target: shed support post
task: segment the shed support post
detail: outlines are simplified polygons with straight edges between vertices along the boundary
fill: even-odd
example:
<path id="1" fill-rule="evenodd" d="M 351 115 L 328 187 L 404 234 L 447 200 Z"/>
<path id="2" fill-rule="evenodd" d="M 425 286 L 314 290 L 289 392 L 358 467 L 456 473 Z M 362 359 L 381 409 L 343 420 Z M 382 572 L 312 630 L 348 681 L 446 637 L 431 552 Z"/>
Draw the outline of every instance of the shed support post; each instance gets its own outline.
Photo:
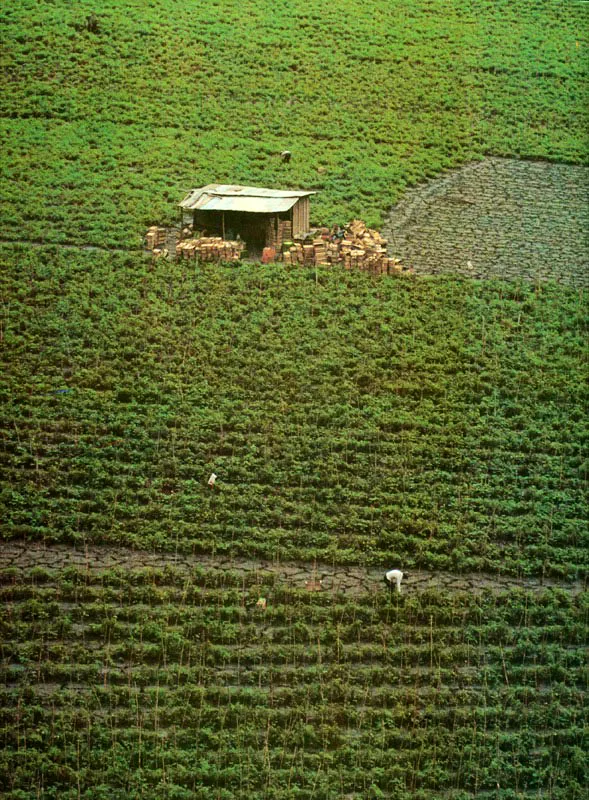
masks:
<path id="1" fill-rule="evenodd" d="M 223 211 L 222 213 L 222 237 L 224 241 L 225 239 L 225 216 Z"/>

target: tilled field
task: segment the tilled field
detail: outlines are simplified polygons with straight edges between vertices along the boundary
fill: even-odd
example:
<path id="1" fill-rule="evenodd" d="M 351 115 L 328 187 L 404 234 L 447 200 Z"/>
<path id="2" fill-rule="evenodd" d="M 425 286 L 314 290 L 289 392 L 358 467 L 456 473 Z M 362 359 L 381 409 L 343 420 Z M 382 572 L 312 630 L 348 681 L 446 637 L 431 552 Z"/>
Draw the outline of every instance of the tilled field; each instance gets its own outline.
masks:
<path id="1" fill-rule="evenodd" d="M 3 567 L 0 578 L 3 605 L 0 786 L 6 798 L 303 798 L 522 798 L 543 796 L 581 800 L 586 782 L 587 594 L 553 587 L 529 591 L 520 587 L 475 593 L 441 587 L 420 589 L 409 581 L 400 596 L 385 590 L 347 596 L 335 591 L 311 592 L 269 570 L 234 571 L 182 564 L 141 566 L 141 553 L 127 554 L 137 563 L 122 565 L 122 550 L 113 555 L 117 566 L 98 568 L 94 552 L 85 553 L 88 562 L 56 567 L 52 550 L 36 552 L 37 565 Z"/>
<path id="2" fill-rule="evenodd" d="M 549 280 L 589 288 L 589 171 L 587 167 L 496 158 L 489 158 L 454 171 L 406 193 L 403 199 L 393 210 L 382 232 L 389 239 L 391 251 L 420 274 L 456 273 L 475 278 L 496 278 L 541 281 Z"/>

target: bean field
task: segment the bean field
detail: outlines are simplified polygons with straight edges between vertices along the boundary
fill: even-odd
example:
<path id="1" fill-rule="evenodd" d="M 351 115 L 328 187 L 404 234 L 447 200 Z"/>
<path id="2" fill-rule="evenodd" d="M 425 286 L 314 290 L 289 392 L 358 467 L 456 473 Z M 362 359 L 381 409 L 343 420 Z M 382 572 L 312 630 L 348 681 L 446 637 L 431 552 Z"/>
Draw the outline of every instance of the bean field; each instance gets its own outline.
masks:
<path id="1" fill-rule="evenodd" d="M 372 277 L 340 270 L 154 262 L 148 257 L 38 249 L 9 249 L 4 283 L 11 300 L 3 316 L 2 502 L 4 510 L 2 663 L 2 785 L 6 797 L 254 797 L 583 798 L 586 781 L 587 595 L 587 507 L 585 340 L 588 325 L 582 291 L 549 284 L 478 282 L 449 277 Z M 409 579 L 400 596 L 373 582 L 359 592 L 332 580 L 317 593 L 265 570 L 232 568 L 244 557 L 272 564 L 299 561 L 313 588 L 317 563 L 381 570 L 392 564 L 454 578 L 438 588 Z M 125 547 L 130 559 L 124 567 L 99 567 L 95 553 Z M 85 564 L 50 566 L 56 546 L 87 554 Z M 7 548 L 36 546 L 36 562 L 16 567 Z M 174 559 L 163 566 L 140 565 L 143 550 Z M 486 588 L 479 592 L 473 573 L 486 575 Z M 219 476 L 213 490 L 206 485 L 212 470 Z"/>
<path id="2" fill-rule="evenodd" d="M 312 224 L 342 224 L 357 216 L 378 227 L 410 188 L 466 164 L 547 161 L 582 172 L 587 164 L 587 4 L 453 0 L 336 2 L 193 0 L 20 1 L 1 8 L 0 187 L 0 794 L 8 800 L 252 799 L 357 800 L 583 800 L 587 797 L 588 481 L 587 298 L 580 239 L 561 248 L 572 281 L 557 283 L 532 254 L 527 273 L 478 280 L 492 272 L 381 276 L 335 268 L 156 260 L 140 250 L 146 226 L 177 223 L 177 202 L 194 186 L 222 182 L 314 190 Z M 582 178 L 574 209 L 561 198 L 552 238 L 583 228 Z M 396 566 L 408 573 L 399 594 L 382 583 L 383 572 Z M 434 240 L 417 244 L 430 272 L 439 273 Z M 499 212 L 519 217 L 517 190 Z M 479 203 L 489 225 L 494 209 Z M 526 232 L 538 216 L 525 211 Z"/>
<path id="3" fill-rule="evenodd" d="M 479 283 L 449 278 L 369 278 L 340 270 L 203 264 L 197 267 L 142 258 L 79 252 L 78 257 L 11 251 L 4 320 L 3 476 L 4 536 L 77 544 L 95 542 L 166 550 L 374 564 L 400 559 L 408 568 L 545 574 L 570 579 L 586 574 L 587 391 L 584 357 L 588 318 L 582 291 L 550 285 Z M 206 482 L 212 471 L 220 477 L 212 492 Z"/>
<path id="4" fill-rule="evenodd" d="M 586 691 L 587 593 L 574 598 L 567 591 L 549 590 L 536 596 L 519 589 L 504 593 L 428 592 L 406 597 L 379 592 L 356 600 L 334 593 L 311 593 L 286 587 L 252 572 L 247 579 L 227 571 L 220 576 L 177 568 L 98 571 L 72 568 L 53 570 L 38 566 L 28 570 L 4 569 L 0 589 L 7 611 L 3 621 L 2 756 L 5 797 L 288 798 L 292 797 L 513 798 L 547 796 L 569 800 L 586 797 Z M 264 611 L 256 605 L 261 596 L 269 601 Z"/>

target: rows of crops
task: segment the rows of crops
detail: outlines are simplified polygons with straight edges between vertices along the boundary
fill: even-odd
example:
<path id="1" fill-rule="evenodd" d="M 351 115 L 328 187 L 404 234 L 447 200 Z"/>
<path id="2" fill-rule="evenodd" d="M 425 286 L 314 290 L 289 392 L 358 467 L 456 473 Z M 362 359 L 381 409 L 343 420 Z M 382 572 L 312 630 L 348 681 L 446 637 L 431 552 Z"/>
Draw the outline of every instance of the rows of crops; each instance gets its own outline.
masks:
<path id="1" fill-rule="evenodd" d="M 497 2 L 493 0 L 364 0 L 334 0 L 328 5 L 318 0 L 256 0 L 246 3 L 181 0 L 115 0 L 68 2 L 21 0 L 1 9 L 3 90 L 0 100 L 0 146 L 5 154 L 0 179 L 4 200 L 2 238 L 136 245 L 146 224 L 176 219 L 175 205 L 188 189 L 212 181 L 319 189 L 313 208 L 313 222 L 332 225 L 359 215 L 376 226 L 407 186 L 488 153 L 587 163 L 587 3 Z M 99 32 L 85 30 L 89 13 L 98 12 Z M 294 153 L 292 162 L 285 168 L 276 155 L 286 147 Z"/>
<path id="2" fill-rule="evenodd" d="M 587 784 L 587 593 L 579 591 L 587 577 L 587 301 L 583 291 L 547 284 L 383 277 L 256 265 L 198 266 L 62 247 L 0 246 L 0 536 L 42 565 L 10 568 L 8 547 L 0 550 L 0 794 L 8 800 L 368 799 L 423 800 L 584 800 Z M 407 186 L 489 153 L 587 164 L 587 3 L 486 0 L 332 0 L 209 0 L 78 0 L 20 0 L 0 8 L 2 35 L 0 117 L 2 239 L 136 248 L 146 224 L 174 221 L 177 202 L 190 187 L 215 181 L 315 189 L 312 222 L 338 224 L 358 215 L 375 227 Z M 406 580 L 403 594 L 306 592 L 268 574 L 223 572 L 214 555 L 330 563 L 465 573 L 483 570 L 487 587 L 497 573 L 560 582 L 561 588 L 468 592 L 425 589 Z M 141 567 L 139 550 L 209 555 L 211 569 Z M 57 542 L 86 553 L 86 567 L 48 567 L 40 550 Z M 96 569 L 88 554 L 126 545 L 130 569 Z M 276 155 L 286 147 L 294 154 L 287 166 Z M 97 30 L 84 26 L 90 12 L 97 13 Z"/>
<path id="3" fill-rule="evenodd" d="M 508 798 L 545 797 L 582 800 L 587 783 L 586 649 L 588 616 L 587 597 L 553 589 L 534 597 L 519 589 L 499 595 L 425 592 L 417 596 L 378 593 L 348 601 L 337 594 L 310 594 L 267 579 L 177 569 L 120 571 L 52 570 L 41 568 L 2 570 L 0 592 L 6 611 L 1 624 L 0 780 L 4 798 L 51 798 L 341 798 Z M 255 607 L 260 595 L 268 599 L 266 611 Z"/>
<path id="4" fill-rule="evenodd" d="M 469 283 L 450 279 L 371 279 L 339 270 L 312 272 L 278 266 L 196 267 L 80 252 L 76 260 L 49 251 L 17 252 L 4 253 L 11 265 L 3 277 L 4 303 L 2 321 L 4 382 L 0 448 L 4 537 L 71 542 L 101 542 L 197 552 L 220 552 L 379 565 L 399 558 L 407 567 L 545 574 L 570 578 L 585 573 L 587 561 L 587 470 L 586 303 L 582 292 L 549 286 Z M 214 492 L 205 483 L 212 470 L 220 476 Z"/>

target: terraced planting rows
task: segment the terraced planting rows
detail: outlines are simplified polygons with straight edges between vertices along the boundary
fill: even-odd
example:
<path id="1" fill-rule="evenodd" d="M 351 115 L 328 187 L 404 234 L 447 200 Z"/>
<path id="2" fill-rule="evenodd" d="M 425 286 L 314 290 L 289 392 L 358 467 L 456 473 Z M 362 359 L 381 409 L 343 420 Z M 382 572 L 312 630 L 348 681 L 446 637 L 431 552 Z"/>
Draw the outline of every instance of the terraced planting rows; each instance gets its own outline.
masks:
<path id="1" fill-rule="evenodd" d="M 586 303 L 583 293 L 549 286 L 468 283 L 450 279 L 373 279 L 339 270 L 311 272 L 277 266 L 197 267 L 81 252 L 76 260 L 49 251 L 4 253 L 10 268 L 3 274 L 3 372 L 0 455 L 4 538 L 82 544 L 96 542 L 192 553 L 234 554 L 378 566 L 398 560 L 408 568 L 544 575 L 572 580 L 587 573 L 587 474 Z M 213 492 L 205 483 L 213 470 L 220 476 Z"/>
<path id="2" fill-rule="evenodd" d="M 260 574 L 212 573 L 204 569 L 90 569 L 4 568 L 0 574 L 0 592 L 6 611 L 1 622 L 1 726 L 0 785 L 6 799 L 51 798 L 357 798 L 491 798 L 499 800 L 545 796 L 563 800 L 582 800 L 587 782 L 587 597 L 552 588 L 534 595 L 519 589 L 476 596 L 464 592 L 374 593 L 348 599 L 336 593 L 307 593 Z M 266 611 L 255 606 L 261 595 L 267 599 Z"/>

